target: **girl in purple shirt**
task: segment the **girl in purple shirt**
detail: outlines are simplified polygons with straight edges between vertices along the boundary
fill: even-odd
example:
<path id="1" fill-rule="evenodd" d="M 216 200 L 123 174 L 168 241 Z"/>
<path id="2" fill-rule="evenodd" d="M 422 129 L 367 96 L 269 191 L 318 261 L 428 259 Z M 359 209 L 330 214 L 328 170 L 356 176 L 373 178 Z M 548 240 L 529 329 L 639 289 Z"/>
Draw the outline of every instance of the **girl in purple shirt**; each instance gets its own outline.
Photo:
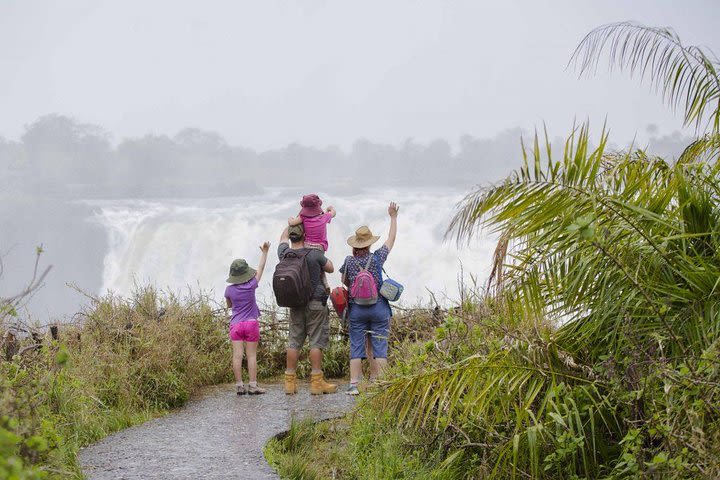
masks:
<path id="1" fill-rule="evenodd" d="M 249 394 L 264 394 L 266 390 L 257 386 L 257 363 L 256 359 L 259 336 L 259 322 L 260 312 L 256 301 L 255 292 L 261 279 L 265 266 L 270 245 L 268 241 L 260 247 L 262 253 L 257 270 L 250 267 L 244 259 L 237 259 L 232 262 L 227 282 L 231 285 L 226 286 L 225 295 L 227 307 L 232 309 L 229 333 L 233 348 L 232 365 L 236 381 L 236 390 L 238 395 Z M 242 361 L 245 348 L 247 352 L 247 365 L 249 376 L 249 386 L 245 388 L 242 378 Z"/>

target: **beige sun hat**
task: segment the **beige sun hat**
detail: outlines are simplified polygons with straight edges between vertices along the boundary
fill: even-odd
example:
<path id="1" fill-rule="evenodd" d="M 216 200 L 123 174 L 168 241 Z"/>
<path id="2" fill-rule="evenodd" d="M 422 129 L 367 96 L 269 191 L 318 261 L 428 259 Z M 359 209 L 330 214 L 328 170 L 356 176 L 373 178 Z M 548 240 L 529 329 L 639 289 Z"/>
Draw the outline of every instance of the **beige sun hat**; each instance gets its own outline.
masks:
<path id="1" fill-rule="evenodd" d="M 354 248 L 364 248 L 369 246 L 376 242 L 380 237 L 373 235 L 369 227 L 365 226 L 361 226 L 356 230 L 355 235 L 348 237 L 347 244 Z"/>

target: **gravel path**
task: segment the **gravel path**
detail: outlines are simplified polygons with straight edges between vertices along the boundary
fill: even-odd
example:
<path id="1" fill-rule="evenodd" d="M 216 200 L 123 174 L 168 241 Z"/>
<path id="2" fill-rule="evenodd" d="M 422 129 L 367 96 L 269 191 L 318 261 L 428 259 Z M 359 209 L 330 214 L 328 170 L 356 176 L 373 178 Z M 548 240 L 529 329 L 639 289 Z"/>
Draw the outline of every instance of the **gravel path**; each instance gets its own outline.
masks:
<path id="1" fill-rule="evenodd" d="M 281 384 L 264 385 L 268 391 L 265 395 L 251 396 L 236 396 L 233 385 L 225 385 L 208 388 L 183 408 L 168 415 L 116 433 L 82 450 L 79 456 L 84 474 L 90 479 L 275 479 L 279 478 L 265 460 L 262 450 L 266 442 L 274 435 L 288 429 L 292 417 L 320 420 L 338 416 L 350 410 L 355 399 L 341 392 L 330 395 L 310 396 L 307 384 L 301 384 L 299 394 L 292 396 L 284 395 Z"/>

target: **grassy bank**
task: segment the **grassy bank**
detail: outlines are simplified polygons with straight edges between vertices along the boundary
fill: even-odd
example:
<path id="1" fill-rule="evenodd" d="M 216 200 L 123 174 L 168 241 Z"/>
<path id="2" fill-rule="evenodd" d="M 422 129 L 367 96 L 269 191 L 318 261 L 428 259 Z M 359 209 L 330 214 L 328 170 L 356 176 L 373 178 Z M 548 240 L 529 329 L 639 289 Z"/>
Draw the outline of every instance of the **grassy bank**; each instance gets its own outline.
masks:
<path id="1" fill-rule="evenodd" d="M 557 340 L 566 328 L 556 329 L 526 317 L 504 304 L 493 301 L 448 315 L 428 341 L 398 343 L 385 381 L 369 387 L 356 410 L 345 418 L 319 423 L 296 421 L 286 435 L 268 443 L 265 455 L 283 479 L 431 479 L 540 478 L 569 479 L 592 478 L 711 479 L 720 476 L 720 383 L 716 348 L 698 352 L 695 359 L 651 361 L 641 352 L 604 355 L 591 364 L 578 362 Z"/>
<path id="2" fill-rule="evenodd" d="M 122 428 L 142 422 L 183 404 L 195 389 L 201 386 L 230 380 L 226 333 L 207 298 L 199 295 L 181 299 L 171 296 L 161 296 L 153 288 L 139 290 L 129 299 L 109 296 L 95 300 L 78 318 L 74 324 L 60 326 L 56 341 L 47 333 L 26 338 L 12 359 L 0 362 L 0 411 L 4 412 L 0 426 L 1 450 L 0 477 L 9 472 L 21 472 L 28 478 L 59 477 L 82 477 L 76 456 L 79 448 Z"/>
<path id="3" fill-rule="evenodd" d="M 47 329 L 32 329 L 15 321 L 17 314 L 13 311 L 0 323 L 3 357 L 0 362 L 0 478 L 82 478 L 77 458 L 78 449 L 113 432 L 145 421 L 184 404 L 194 392 L 202 386 L 232 381 L 230 362 L 230 348 L 224 311 L 204 295 L 192 295 L 182 298 L 160 293 L 152 288 L 142 288 L 128 298 L 109 296 L 93 299 L 88 307 L 76 316 L 74 323 L 59 326 L 55 340 Z M 278 312 L 267 312 L 263 318 L 263 331 L 259 355 L 260 379 L 277 377 L 284 369 L 287 323 L 285 316 Z M 331 341 L 324 367 L 333 376 L 344 376 L 347 366 L 347 349 L 337 321 L 333 318 Z M 309 371 L 306 353 L 300 365 L 301 375 Z M 18 338 L 13 345 L 9 344 L 10 333 Z"/>

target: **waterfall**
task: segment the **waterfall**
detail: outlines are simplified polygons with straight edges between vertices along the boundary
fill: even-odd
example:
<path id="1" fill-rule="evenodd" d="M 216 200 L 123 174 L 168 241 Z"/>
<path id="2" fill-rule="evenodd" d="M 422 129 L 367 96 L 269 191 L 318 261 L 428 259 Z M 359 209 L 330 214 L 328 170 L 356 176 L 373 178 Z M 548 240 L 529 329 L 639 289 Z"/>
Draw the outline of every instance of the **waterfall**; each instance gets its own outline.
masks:
<path id="1" fill-rule="evenodd" d="M 150 284 L 171 291 L 193 288 L 210 292 L 221 302 L 229 266 L 233 258 L 245 258 L 251 266 L 256 266 L 260 255 L 259 245 L 266 239 L 273 244 L 258 294 L 260 300 L 269 304 L 272 299 L 272 273 L 277 262 L 276 250 L 281 231 L 287 224 L 287 218 L 298 214 L 301 192 L 273 189 L 260 196 L 190 200 L 136 200 L 95 202 L 96 218 L 106 229 L 109 247 L 104 259 L 101 291 L 129 294 L 135 284 Z M 454 208 L 463 195 L 448 190 L 372 189 L 359 194 L 336 196 L 318 192 L 325 203 L 336 207 L 338 215 L 328 227 L 329 247 L 327 254 L 337 271 L 329 277 L 331 286 L 340 285 L 340 276 L 337 270 L 350 252 L 345 240 L 361 225 L 366 224 L 382 239 L 371 248 L 378 248 L 386 238 L 389 226 L 387 206 L 391 199 L 400 205 L 397 240 L 385 266 L 387 273 L 405 286 L 402 303 L 406 305 L 427 304 L 430 290 L 445 305 L 459 298 L 458 283 L 462 265 L 467 282 L 471 273 L 483 282 L 488 273 L 494 244 L 491 238 L 481 238 L 470 247 L 458 249 L 453 242 L 442 242 Z"/>

